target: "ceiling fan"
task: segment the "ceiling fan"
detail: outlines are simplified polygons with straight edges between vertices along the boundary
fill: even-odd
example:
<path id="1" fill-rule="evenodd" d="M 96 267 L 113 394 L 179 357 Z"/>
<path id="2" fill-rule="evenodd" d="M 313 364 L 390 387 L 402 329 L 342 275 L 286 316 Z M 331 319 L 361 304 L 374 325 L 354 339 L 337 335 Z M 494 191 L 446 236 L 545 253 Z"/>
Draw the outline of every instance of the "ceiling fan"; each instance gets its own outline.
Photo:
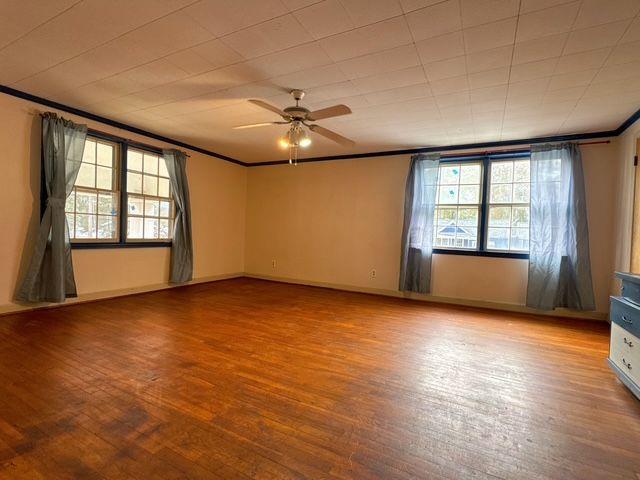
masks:
<path id="1" fill-rule="evenodd" d="M 291 125 L 286 135 L 279 139 L 279 145 L 283 148 L 288 148 L 290 153 L 289 158 L 289 163 L 297 163 L 297 157 L 298 147 L 306 148 L 312 143 L 304 127 L 311 131 L 344 146 L 351 147 L 355 145 L 354 141 L 347 138 L 319 125 L 309 122 L 345 115 L 352 113 L 348 106 L 340 104 L 314 111 L 312 111 L 299 105 L 300 100 L 305 96 L 305 91 L 295 89 L 290 92 L 296 103 L 296 105 L 281 109 L 261 100 L 253 99 L 248 100 L 255 105 L 280 115 L 284 121 L 266 122 L 232 127 L 236 129 L 243 129 L 275 125 Z"/>

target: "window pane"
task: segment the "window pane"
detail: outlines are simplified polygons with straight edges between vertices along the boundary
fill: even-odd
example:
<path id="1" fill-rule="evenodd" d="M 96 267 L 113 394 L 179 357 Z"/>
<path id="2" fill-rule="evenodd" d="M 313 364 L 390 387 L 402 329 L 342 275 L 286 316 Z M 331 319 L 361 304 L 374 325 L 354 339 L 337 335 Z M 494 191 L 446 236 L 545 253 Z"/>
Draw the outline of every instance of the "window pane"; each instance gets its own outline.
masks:
<path id="1" fill-rule="evenodd" d="M 158 181 L 158 196 L 168 198 L 169 196 L 169 179 L 163 178 L 159 178 Z"/>
<path id="2" fill-rule="evenodd" d="M 84 149 L 82 162 L 89 163 L 95 163 L 96 149 L 96 142 L 88 139 L 85 142 L 85 147 Z"/>
<path id="3" fill-rule="evenodd" d="M 447 165 L 440 167 L 440 176 L 439 183 L 441 184 L 454 185 L 459 183 L 460 171 L 460 165 Z"/>
<path id="4" fill-rule="evenodd" d="M 76 232 L 75 238 L 82 238 L 86 239 L 91 238 L 96 238 L 96 215 L 78 214 L 77 213 L 76 218 L 75 232 Z"/>
<path id="5" fill-rule="evenodd" d="M 525 251 L 529 250 L 529 228 L 512 228 L 511 231 L 511 250 Z"/>
<path id="6" fill-rule="evenodd" d="M 476 164 L 470 165 L 462 165 L 461 167 L 460 184 L 479 184 L 480 182 L 481 169 L 480 165 Z"/>
<path id="7" fill-rule="evenodd" d="M 165 177 L 169 177 L 168 171 L 166 165 L 164 158 L 160 158 L 159 161 L 159 175 Z"/>
<path id="8" fill-rule="evenodd" d="M 461 185 L 459 188 L 459 204 L 479 204 L 480 189 L 479 185 Z"/>
<path id="9" fill-rule="evenodd" d="M 127 155 L 127 170 L 133 170 L 141 172 L 142 170 L 142 153 L 138 151 L 134 150 L 128 150 Z"/>
<path id="10" fill-rule="evenodd" d="M 509 183 L 513 181 L 513 162 L 510 161 L 506 162 L 498 162 L 494 161 L 491 165 L 491 183 Z"/>
<path id="11" fill-rule="evenodd" d="M 152 218 L 144 218 L 144 239 L 153 239 L 158 238 L 159 233 L 158 231 L 159 223 L 158 219 Z"/>
<path id="12" fill-rule="evenodd" d="M 512 199 L 512 184 L 499 184 L 497 185 L 491 185 L 490 198 L 490 203 L 511 203 Z"/>
<path id="13" fill-rule="evenodd" d="M 159 202 L 160 201 L 156 200 L 145 199 L 145 215 L 148 216 L 155 216 L 155 217 L 159 216 Z"/>
<path id="14" fill-rule="evenodd" d="M 170 236 L 169 224 L 169 220 L 162 220 L 161 218 L 159 225 L 159 237 L 164 239 L 168 239 Z"/>
<path id="15" fill-rule="evenodd" d="M 140 174 L 128 172 L 127 175 L 127 192 L 132 193 L 142 193 L 142 175 Z"/>
<path id="16" fill-rule="evenodd" d="M 110 194 L 100 193 L 98 196 L 98 213 L 108 215 L 117 215 L 117 198 L 115 194 Z"/>
<path id="17" fill-rule="evenodd" d="M 104 143 L 97 143 L 97 164 L 108 167 L 113 167 L 113 157 L 114 149 L 112 145 L 102 144 Z"/>
<path id="18" fill-rule="evenodd" d="M 143 198 L 139 197 L 129 196 L 128 199 L 128 213 L 132 215 L 143 215 L 143 202 L 144 204 Z"/>
<path id="19" fill-rule="evenodd" d="M 171 214 L 170 207 L 170 202 L 168 201 L 160 201 L 160 216 L 163 217 L 170 217 L 170 212 Z"/>
<path id="20" fill-rule="evenodd" d="M 143 194 L 148 195 L 157 196 L 158 192 L 158 177 L 148 175 L 144 175 L 143 188 Z"/>
<path id="21" fill-rule="evenodd" d="M 75 237 L 75 230 L 74 232 L 75 226 L 75 218 L 74 214 L 70 213 L 67 213 L 66 216 L 68 228 L 69 235 L 70 239 Z"/>
<path id="22" fill-rule="evenodd" d="M 477 247 L 477 227 L 470 227 L 458 226 L 456 234 L 456 247 L 462 248 L 473 249 Z"/>
<path id="23" fill-rule="evenodd" d="M 144 173 L 148 173 L 156 175 L 158 174 L 158 157 L 154 155 L 150 155 L 145 153 L 144 156 Z"/>
<path id="24" fill-rule="evenodd" d="M 457 204 L 458 200 L 458 186 L 452 185 L 441 185 L 438 189 L 439 193 L 438 198 L 438 203 L 443 204 Z"/>
<path id="25" fill-rule="evenodd" d="M 82 213 L 97 213 L 97 194 L 93 192 L 76 191 L 76 211 Z"/>
<path id="26" fill-rule="evenodd" d="M 143 238 L 143 219 L 140 217 L 128 217 L 127 221 L 128 225 L 127 232 L 127 238 L 132 239 L 139 239 Z"/>
<path id="27" fill-rule="evenodd" d="M 109 190 L 113 190 L 113 169 L 101 166 L 97 166 L 97 181 L 96 187 L 102 189 Z"/>
<path id="28" fill-rule="evenodd" d="M 494 228 L 490 227 L 488 230 L 488 235 L 487 242 L 488 248 L 498 250 L 509 250 L 509 228 Z"/>
<path id="29" fill-rule="evenodd" d="M 72 212 L 74 211 L 75 203 L 75 191 L 72 191 L 68 197 L 67 198 L 65 204 L 65 211 L 68 212 Z"/>
<path id="30" fill-rule="evenodd" d="M 112 216 L 103 216 L 99 215 L 98 218 L 97 237 L 101 239 L 115 239 L 117 234 L 116 229 L 116 217 Z"/>
<path id="31" fill-rule="evenodd" d="M 75 184 L 76 186 L 80 186 L 92 188 L 95 188 L 95 167 L 94 165 L 86 163 L 82 163 L 80 167 L 78 175 Z"/>
<path id="32" fill-rule="evenodd" d="M 530 183 L 520 183 L 518 184 L 514 184 L 513 201 L 515 203 L 529 203 L 530 199 Z"/>
<path id="33" fill-rule="evenodd" d="M 530 182 L 530 160 L 522 160 L 520 161 L 514 161 L 514 182 Z"/>
<path id="34" fill-rule="evenodd" d="M 529 207 L 513 207 L 512 212 L 512 227 L 524 227 L 529 228 Z"/>
<path id="35" fill-rule="evenodd" d="M 509 227 L 511 220 L 511 207 L 490 207 L 489 216 L 489 227 Z"/>
<path id="36" fill-rule="evenodd" d="M 478 223 L 478 208 L 460 208 L 458 211 L 458 226 L 470 226 L 477 227 Z"/>

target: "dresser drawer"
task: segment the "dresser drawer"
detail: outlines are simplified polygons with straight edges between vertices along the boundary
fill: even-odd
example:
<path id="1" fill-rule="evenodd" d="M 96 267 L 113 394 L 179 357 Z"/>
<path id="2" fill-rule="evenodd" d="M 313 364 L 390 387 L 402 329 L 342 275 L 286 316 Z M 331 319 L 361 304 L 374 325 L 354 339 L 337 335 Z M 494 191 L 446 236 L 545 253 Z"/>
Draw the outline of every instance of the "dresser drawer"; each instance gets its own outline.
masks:
<path id="1" fill-rule="evenodd" d="M 628 376 L 637 384 L 640 385 L 640 339 L 623 328 L 616 323 L 612 323 L 611 329 L 610 352 L 610 359 Z"/>
<path id="2" fill-rule="evenodd" d="M 611 297 L 611 307 L 610 316 L 611 322 L 617 324 L 637 337 L 640 337 L 640 307 L 637 306 L 619 297 Z"/>

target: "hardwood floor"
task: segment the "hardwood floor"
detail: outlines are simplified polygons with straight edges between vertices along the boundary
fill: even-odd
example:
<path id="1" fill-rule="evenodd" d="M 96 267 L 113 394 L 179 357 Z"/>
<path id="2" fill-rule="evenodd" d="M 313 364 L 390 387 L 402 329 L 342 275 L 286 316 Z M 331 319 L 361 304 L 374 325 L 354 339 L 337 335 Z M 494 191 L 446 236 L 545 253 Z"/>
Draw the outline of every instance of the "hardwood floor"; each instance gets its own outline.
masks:
<path id="1" fill-rule="evenodd" d="M 5 479 L 527 479 L 640 479 L 640 403 L 618 382 L 605 363 L 608 350 L 608 324 L 554 319 L 454 307 L 246 279 L 237 279 L 0 318 L 0 478 Z"/>

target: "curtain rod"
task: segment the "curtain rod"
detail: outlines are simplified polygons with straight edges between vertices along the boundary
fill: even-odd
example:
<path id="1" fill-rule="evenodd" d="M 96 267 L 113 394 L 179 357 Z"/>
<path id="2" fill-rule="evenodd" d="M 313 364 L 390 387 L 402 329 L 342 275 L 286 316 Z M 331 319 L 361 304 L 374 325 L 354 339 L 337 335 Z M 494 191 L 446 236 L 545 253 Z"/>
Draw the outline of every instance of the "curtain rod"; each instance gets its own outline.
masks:
<path id="1" fill-rule="evenodd" d="M 495 154 L 506 153 L 515 153 L 526 152 L 530 151 L 530 148 L 518 148 L 516 149 L 508 149 L 498 150 L 484 151 L 466 152 L 446 154 L 442 154 L 440 158 L 453 158 L 471 156 L 479 156 Z M 578 142 L 578 145 L 582 146 L 583 145 L 608 144 L 610 143 L 610 140 L 601 140 L 603 141 L 598 141 Z"/>

